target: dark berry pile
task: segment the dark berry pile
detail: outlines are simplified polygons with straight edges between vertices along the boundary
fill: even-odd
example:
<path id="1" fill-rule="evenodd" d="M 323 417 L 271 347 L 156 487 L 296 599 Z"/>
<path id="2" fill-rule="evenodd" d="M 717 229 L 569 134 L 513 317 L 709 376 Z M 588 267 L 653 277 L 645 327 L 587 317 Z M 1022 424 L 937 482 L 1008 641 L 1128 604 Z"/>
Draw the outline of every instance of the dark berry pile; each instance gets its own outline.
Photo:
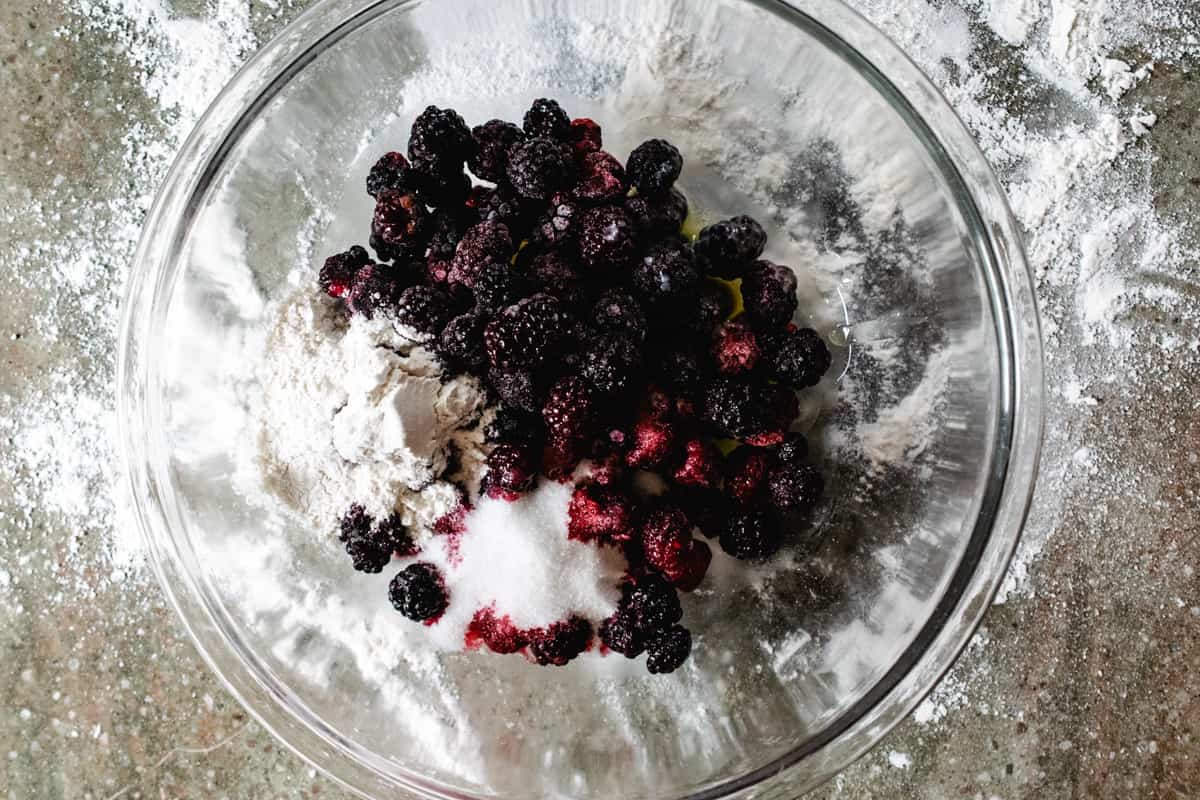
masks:
<path id="1" fill-rule="evenodd" d="M 689 203 L 675 185 L 685 163 L 678 149 L 662 138 L 645 141 L 622 161 L 604 149 L 601 127 L 589 118 L 572 119 L 555 100 L 537 99 L 519 122 L 490 120 L 471 128 L 456 111 L 429 106 L 413 123 L 407 154 L 388 152 L 370 169 L 366 189 L 376 202 L 367 243 L 329 257 L 320 271 L 319 287 L 356 315 L 388 315 L 438 352 L 450 371 L 477 375 L 491 391 L 498 413 L 485 435 L 491 448 L 480 489 L 492 498 L 514 501 L 543 478 L 576 482 L 569 507 L 568 536 L 589 546 L 621 548 L 630 566 L 617 610 L 608 620 L 564 619 L 544 629 L 521 630 L 486 608 L 477 611 L 467 642 L 500 653 L 522 652 L 538 664 L 563 665 L 599 641 L 606 649 L 633 658 L 645 652 L 650 673 L 671 673 L 687 660 L 694 644 L 677 595 L 700 586 L 714 554 L 708 539 L 737 559 L 765 560 L 785 545 L 788 531 L 820 501 L 825 483 L 802 435 L 790 431 L 798 416 L 798 391 L 817 384 L 830 367 L 830 352 L 815 330 L 795 326 L 797 283 L 793 269 L 761 258 L 768 238 L 759 221 L 744 215 L 709 224 L 693 240 L 681 234 Z M 338 533 L 357 570 L 380 572 L 394 555 L 415 556 L 417 551 L 399 519 L 373 520 L 355 505 L 346 513 Z M 435 565 L 416 561 L 393 578 L 390 600 L 406 617 L 432 625 L 452 600 Z M 636 472 L 655 472 L 667 490 L 652 497 L 634 488 Z"/>

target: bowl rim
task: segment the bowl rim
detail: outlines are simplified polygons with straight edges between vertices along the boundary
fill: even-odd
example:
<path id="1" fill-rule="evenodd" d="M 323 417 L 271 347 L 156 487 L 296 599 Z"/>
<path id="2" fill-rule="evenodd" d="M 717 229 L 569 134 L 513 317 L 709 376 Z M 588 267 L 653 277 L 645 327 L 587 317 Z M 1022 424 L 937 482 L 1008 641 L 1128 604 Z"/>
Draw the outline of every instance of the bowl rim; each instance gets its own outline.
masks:
<path id="1" fill-rule="evenodd" d="M 933 613 L 895 664 L 855 703 L 808 740 L 765 766 L 686 794 L 686 800 L 716 800 L 796 778 L 794 767 L 804 761 L 809 773 L 793 790 L 804 793 L 824 782 L 870 750 L 934 688 L 973 635 L 1002 582 L 1029 509 L 1039 464 L 1044 414 L 1042 345 L 1033 278 L 1026 262 L 1016 224 L 999 183 L 971 134 L 930 80 L 884 33 L 839 0 L 724 0 L 756 6 L 807 31 L 845 59 L 903 114 L 928 150 L 969 221 L 988 287 L 999 359 L 998 424 L 989 484 L 966 549 Z M 122 311 L 116 380 L 122 482 L 160 585 L 204 661 L 255 720 L 303 759 L 344 786 L 369 798 L 404 789 L 426 797 L 465 800 L 474 797 L 408 770 L 386 773 L 357 755 L 354 747 L 282 687 L 282 683 L 249 657 L 223 621 L 221 605 L 182 564 L 177 542 L 167 532 L 181 524 L 164 488 L 171 484 L 165 465 L 150 456 L 139 420 L 162 413 L 151 346 L 153 311 L 170 298 L 177 276 L 164 273 L 218 168 L 259 110 L 328 45 L 381 15 L 430 0 L 319 0 L 252 56 L 213 101 L 181 147 L 147 215 L 133 262 Z M 218 661 L 220 652 L 234 656 L 233 664 Z"/>

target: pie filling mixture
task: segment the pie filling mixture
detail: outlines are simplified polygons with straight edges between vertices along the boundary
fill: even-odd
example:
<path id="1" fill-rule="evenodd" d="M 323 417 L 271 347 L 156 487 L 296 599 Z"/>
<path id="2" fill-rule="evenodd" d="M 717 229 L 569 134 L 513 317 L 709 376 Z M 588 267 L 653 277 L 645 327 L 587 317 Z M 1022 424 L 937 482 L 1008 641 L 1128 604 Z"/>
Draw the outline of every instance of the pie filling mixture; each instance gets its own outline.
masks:
<path id="1" fill-rule="evenodd" d="M 470 129 L 458 112 L 430 106 L 414 120 L 406 153 L 387 152 L 372 166 L 365 185 L 375 204 L 366 247 L 356 245 L 325 260 L 315 284 L 302 287 L 279 307 L 271 337 L 260 423 L 271 456 L 259 464 L 266 489 L 314 524 L 334 531 L 356 571 L 393 574 L 379 589 L 412 626 L 424 626 L 430 648 L 520 654 L 538 665 L 564 665 L 586 652 L 644 659 L 649 673 L 670 673 L 688 661 L 694 642 L 678 596 L 702 586 L 716 547 L 747 563 L 768 559 L 802 532 L 825 487 L 802 434 L 794 431 L 801 391 L 817 384 L 830 367 L 830 352 L 816 331 L 797 326 L 797 278 L 792 268 L 761 259 L 767 237 L 759 222 L 744 215 L 698 227 L 676 182 L 683 165 L 682 153 L 662 138 L 643 142 L 622 162 L 603 148 L 601 127 L 591 119 L 571 119 L 554 100 L 538 99 L 517 124 L 494 119 Z"/>

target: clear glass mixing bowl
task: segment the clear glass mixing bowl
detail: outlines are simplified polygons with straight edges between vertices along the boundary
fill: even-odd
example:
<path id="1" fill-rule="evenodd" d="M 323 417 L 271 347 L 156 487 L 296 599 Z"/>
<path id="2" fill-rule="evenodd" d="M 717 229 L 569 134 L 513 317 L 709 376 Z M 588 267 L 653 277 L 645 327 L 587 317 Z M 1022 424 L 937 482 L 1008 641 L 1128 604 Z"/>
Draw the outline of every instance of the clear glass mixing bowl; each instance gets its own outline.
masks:
<path id="1" fill-rule="evenodd" d="M 1002 191 L 967 132 L 929 82 L 880 32 L 834 0 L 440 0 L 327 0 L 310 10 L 251 60 L 215 102 L 184 146 L 149 216 L 135 262 L 125 313 L 118 387 L 128 486 L 162 585 L 207 661 L 259 721 L 310 762 L 368 796 L 646 798 L 793 797 L 834 774 L 877 742 L 935 683 L 967 641 L 993 596 L 1018 537 L 1036 471 L 1042 414 L 1040 339 L 1031 281 Z M 361 657 L 394 619 L 344 599 L 358 584 L 324 535 L 246 501 L 236 479 L 269 303 L 289 291 L 288 272 L 362 237 L 367 206 L 359 182 L 371 154 L 403 147 L 402 128 L 426 104 L 458 107 L 474 125 L 493 115 L 515 117 L 536 96 L 557 97 L 574 116 L 592 116 L 605 125 L 606 145 L 622 157 L 650 131 L 675 141 L 688 159 L 681 186 L 707 218 L 749 211 L 767 224 L 775 256 L 800 270 L 805 318 L 835 343 L 835 368 L 807 412 L 830 485 L 827 507 L 758 592 L 698 592 L 686 601 L 699 640 L 691 665 L 668 678 L 535 668 L 518 659 L 472 654 L 404 657 L 392 665 Z"/>

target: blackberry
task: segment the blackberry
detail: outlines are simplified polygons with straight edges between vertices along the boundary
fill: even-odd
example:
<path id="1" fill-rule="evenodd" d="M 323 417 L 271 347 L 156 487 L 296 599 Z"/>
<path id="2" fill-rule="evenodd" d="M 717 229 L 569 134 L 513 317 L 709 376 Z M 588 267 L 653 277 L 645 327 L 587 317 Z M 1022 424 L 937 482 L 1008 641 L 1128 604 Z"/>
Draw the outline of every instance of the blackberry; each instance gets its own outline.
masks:
<path id="1" fill-rule="evenodd" d="M 670 388 L 691 397 L 699 389 L 706 379 L 706 371 L 700 355 L 684 344 L 672 346 L 657 353 L 653 361 L 653 374 Z"/>
<path id="2" fill-rule="evenodd" d="M 730 555 L 742 560 L 755 560 L 764 559 L 776 553 L 782 545 L 783 531 L 779 520 L 774 512 L 757 509 L 740 509 L 731 512 L 719 537 L 721 547 Z"/>
<path id="3" fill-rule="evenodd" d="M 516 145 L 510 153 L 507 174 L 510 183 L 521 196 L 531 199 L 547 199 L 556 192 L 568 188 L 574 179 L 575 167 L 570 148 L 562 143 L 548 138 L 534 137 Z"/>
<path id="4" fill-rule="evenodd" d="M 813 329 L 803 328 L 786 332 L 774 342 L 773 351 L 770 355 L 770 361 L 775 377 L 797 389 L 807 388 L 816 385 L 831 365 L 831 354 L 819 335 Z"/>
<path id="5" fill-rule="evenodd" d="M 568 508 L 568 538 L 585 542 L 597 541 L 612 542 L 628 541 L 631 537 L 633 526 L 633 504 L 630 498 L 610 486 L 591 483 L 579 486 L 574 490 Z"/>
<path id="6" fill-rule="evenodd" d="M 723 323 L 715 333 L 711 352 L 718 371 L 727 375 L 736 375 L 750 372 L 758 364 L 761 353 L 756 335 L 749 325 L 740 319 Z"/>
<path id="7" fill-rule="evenodd" d="M 668 502 L 661 502 L 644 517 L 640 530 L 642 549 L 648 563 L 674 585 L 685 590 L 693 589 L 700 582 L 711 560 L 711 552 L 706 544 L 693 538 L 691 533 L 693 524 L 682 509 Z"/>
<path id="8" fill-rule="evenodd" d="M 473 150 L 467 164 L 470 171 L 480 179 L 497 183 L 503 180 L 506 174 L 508 162 L 508 153 L 514 145 L 524 140 L 525 134 L 518 126 L 502 120 L 494 119 L 472 129 Z"/>
<path id="9" fill-rule="evenodd" d="M 376 161 L 369 172 L 366 181 L 366 189 L 369 196 L 374 197 L 385 191 L 398 191 L 405 193 L 413 191 L 411 168 L 409 162 L 401 152 L 387 152 Z"/>
<path id="10" fill-rule="evenodd" d="M 708 226 L 701 231 L 694 247 L 700 267 L 706 274 L 728 279 L 742 277 L 750 266 L 762 253 L 767 237 L 761 225 L 751 217 L 743 215 Z"/>
<path id="11" fill-rule="evenodd" d="M 607 272 L 618 271 L 628 266 L 636 254 L 637 239 L 635 230 L 627 215 L 621 208 L 614 206 L 601 206 L 583 211 L 580 223 L 579 250 L 580 259 L 584 266 L 596 272 Z"/>
<path id="12" fill-rule="evenodd" d="M 343 252 L 331 256 L 325 260 L 319 272 L 318 283 L 323 292 L 333 297 L 343 298 L 348 294 L 358 270 L 373 263 L 366 249 L 356 245 Z"/>
<path id="13" fill-rule="evenodd" d="M 544 392 L 542 386 L 530 370 L 516 369 L 500 370 L 492 369 L 488 375 L 488 382 L 502 402 L 514 408 L 533 413 L 540 413 L 544 402 Z"/>
<path id="14" fill-rule="evenodd" d="M 643 341 L 646 336 L 647 325 L 646 316 L 640 304 L 628 290 L 614 287 L 601 295 L 592 308 L 591 321 L 601 330 L 622 334 L 637 342 Z"/>
<path id="15" fill-rule="evenodd" d="M 561 252 L 551 251 L 535 256 L 528 265 L 529 276 L 543 292 L 565 302 L 573 301 L 580 282 L 578 272 Z"/>
<path id="16" fill-rule="evenodd" d="M 537 476 L 538 464 L 534 453 L 531 448 L 513 443 L 504 443 L 496 446 L 489 455 L 487 459 L 488 470 L 485 479 L 489 488 L 496 487 L 509 492 L 520 493 L 532 488 Z"/>
<path id="17" fill-rule="evenodd" d="M 683 161 L 680 151 L 664 139 L 650 139 L 634 149 L 627 160 L 627 169 L 630 181 L 640 194 L 651 196 L 663 193 L 672 186 L 681 173 Z"/>
<path id="18" fill-rule="evenodd" d="M 482 311 L 493 313 L 515 303 L 530 293 L 529 282 L 508 264 L 493 262 L 485 265 L 475 277 L 472 288 L 477 308 Z"/>
<path id="19" fill-rule="evenodd" d="M 508 443 L 523 445 L 540 446 L 543 435 L 542 423 L 539 416 L 514 407 L 502 406 L 497 411 L 492 421 L 485 430 L 485 440 L 491 444 Z"/>
<path id="20" fill-rule="evenodd" d="M 716 327 L 731 316 L 734 306 L 734 300 L 729 288 L 713 280 L 702 280 L 697 299 L 695 303 L 682 310 L 685 314 L 681 326 L 687 335 L 693 335 L 707 341 Z"/>
<path id="21" fill-rule="evenodd" d="M 824 492 L 824 478 L 817 468 L 809 464 L 798 464 L 787 466 L 780 466 L 771 472 L 768 482 L 768 494 L 775 507 L 784 512 L 805 512 L 815 507 Z"/>
<path id="22" fill-rule="evenodd" d="M 716 488 L 684 486 L 673 489 L 671 498 L 680 505 L 703 535 L 712 538 L 717 537 L 724 526 L 731 507 L 726 495 Z"/>
<path id="23" fill-rule="evenodd" d="M 627 389 L 636 378 L 641 366 L 641 351 L 635 342 L 627 336 L 609 333 L 595 337 L 581 355 L 580 374 L 602 393 L 618 393 Z"/>
<path id="24" fill-rule="evenodd" d="M 548 437 L 561 443 L 571 443 L 585 440 L 591 428 L 594 410 L 594 402 L 592 392 L 582 379 L 576 376 L 567 376 L 558 380 L 551 389 L 543 408 L 543 418 Z"/>
<path id="25" fill-rule="evenodd" d="M 746 316 L 754 325 L 769 329 L 779 328 L 790 322 L 798 307 L 796 274 L 789 268 L 769 261 L 758 260 L 747 272 L 742 282 L 741 287 Z"/>
<path id="26" fill-rule="evenodd" d="M 429 237 L 425 257 L 425 271 L 429 282 L 436 284 L 446 283 L 457 246 L 467 228 L 462 216 L 443 209 L 435 212 L 431 215 L 429 223 Z"/>
<path id="27" fill-rule="evenodd" d="M 384 246 L 392 254 L 390 260 L 397 258 L 410 258 L 423 256 L 429 232 L 429 213 L 423 204 L 412 194 L 389 190 L 380 193 L 376 199 L 371 230 L 373 238 Z"/>
<path id="28" fill-rule="evenodd" d="M 476 310 L 456 317 L 449 321 L 441 333 L 437 349 L 440 356 L 448 362 L 453 368 L 477 374 L 486 368 L 487 358 L 483 343 L 483 331 L 490 317 Z"/>
<path id="29" fill-rule="evenodd" d="M 514 248 L 508 228 L 502 224 L 493 222 L 482 222 L 470 228 L 462 235 L 452 259 L 447 281 L 452 284 L 460 284 L 468 288 L 473 288 L 475 279 L 487 265 L 495 263 L 507 264 L 512 256 Z"/>
<path id="30" fill-rule="evenodd" d="M 673 187 L 665 193 L 653 196 L 639 195 L 627 199 L 624 203 L 625 209 L 640 232 L 649 237 L 657 236 L 678 235 L 689 211 L 687 199 L 678 189 Z"/>
<path id="31" fill-rule="evenodd" d="M 765 450 L 749 446 L 741 446 L 730 453 L 725 462 L 725 493 L 731 499 L 744 506 L 750 506 L 758 502 L 766 486 L 770 468 L 770 457 Z"/>
<path id="32" fill-rule="evenodd" d="M 532 137 L 543 137 L 555 140 L 566 140 L 570 137 L 571 119 L 554 99 L 541 98 L 534 101 L 531 107 L 523 117 L 523 128 L 525 133 Z"/>
<path id="33" fill-rule="evenodd" d="M 436 566 L 425 562 L 419 562 L 410 565 L 398 573 L 392 580 L 389 587 L 389 599 L 394 608 L 406 617 L 414 621 L 424 622 L 436 619 L 443 613 L 448 604 L 448 599 L 442 578 Z"/>
<path id="34" fill-rule="evenodd" d="M 700 282 L 691 250 L 677 241 L 665 240 L 650 248 L 648 252 L 634 264 L 632 272 L 632 283 L 649 305 L 665 312 L 687 304 L 695 298 Z"/>
<path id="35" fill-rule="evenodd" d="M 568 328 L 569 318 L 558 300 L 548 294 L 536 294 L 506 308 L 486 326 L 484 338 L 489 360 L 493 367 L 503 370 L 514 369 L 536 370 L 548 361 L 559 357 L 564 346 L 564 331 Z"/>
<path id="36" fill-rule="evenodd" d="M 581 158 L 579 176 L 572 191 L 573 196 L 586 201 L 596 203 L 611 201 L 625 195 L 627 190 L 625 170 L 617 159 L 610 154 L 603 151 L 595 151 L 587 154 Z"/>
<path id="37" fill-rule="evenodd" d="M 510 654 L 518 652 L 529 645 L 529 637 L 527 632 L 517 627 L 508 615 L 497 617 L 493 606 L 477 611 L 468 626 L 467 641 L 483 641 L 489 649 L 498 654 Z"/>
<path id="38" fill-rule="evenodd" d="M 691 439 L 685 443 L 683 461 L 676 469 L 672 476 L 675 482 L 682 485 L 709 488 L 715 486 L 720 478 L 721 468 L 721 459 L 719 451 L 708 441 L 700 439 Z"/>
<path id="39" fill-rule="evenodd" d="M 725 378 L 716 380 L 705 389 L 703 400 L 703 414 L 723 435 L 744 440 L 757 446 L 776 444 L 783 439 L 783 433 L 794 419 L 796 400 L 794 393 L 775 385 L 750 380 Z"/>
<path id="40" fill-rule="evenodd" d="M 531 203 L 518 196 L 512 187 L 502 183 L 493 188 L 479 186 L 474 188 L 466 203 L 471 212 L 477 216 L 479 223 L 501 223 L 518 239 L 527 232 L 532 223 Z"/>
<path id="41" fill-rule="evenodd" d="M 538 665 L 546 665 L 563 666 L 589 648 L 593 637 L 592 624 L 582 617 L 574 616 L 567 620 L 554 623 L 547 628 L 538 630 L 531 636 L 530 653 Z"/>
<path id="42" fill-rule="evenodd" d="M 346 299 L 348 305 L 351 311 L 370 319 L 377 311 L 394 309 L 402 292 L 406 287 L 397 282 L 384 265 L 374 264 L 361 267 L 355 275 Z"/>
<path id="43" fill-rule="evenodd" d="M 665 674 L 673 672 L 681 666 L 691 654 L 692 638 L 689 630 L 679 625 L 675 625 L 661 632 L 646 643 L 647 658 L 646 663 L 648 671 L 652 674 Z"/>
<path id="44" fill-rule="evenodd" d="M 625 615 L 618 612 L 611 616 L 602 623 L 599 629 L 599 637 L 602 643 L 614 652 L 619 653 L 630 659 L 635 658 L 644 651 L 644 636 Z"/>
<path id="45" fill-rule="evenodd" d="M 565 249 L 578 239 L 581 216 L 581 210 L 577 202 L 561 194 L 556 194 L 551 199 L 548 211 L 534 224 L 530 244 L 530 254 L 546 252 L 551 249 Z"/>
<path id="46" fill-rule="evenodd" d="M 453 109 L 441 109 L 431 104 L 413 121 L 408 147 L 409 160 L 416 165 L 428 165 L 436 163 L 447 166 L 453 165 L 460 169 L 471 151 L 472 143 L 471 132 L 462 117 Z"/>
<path id="47" fill-rule="evenodd" d="M 579 118 L 571 121 L 568 139 L 575 153 L 577 158 L 581 158 L 588 153 L 600 150 L 603 144 L 601 127 L 593 120 L 588 118 Z"/>
<path id="48" fill-rule="evenodd" d="M 635 630 L 643 634 L 648 634 L 668 627 L 682 618 L 682 609 L 676 590 L 662 577 L 654 573 L 649 573 L 638 578 L 636 582 L 625 587 L 617 612 L 624 617 Z"/>
<path id="49" fill-rule="evenodd" d="M 776 457 L 779 463 L 786 466 L 796 466 L 803 463 L 808 453 L 808 444 L 803 434 L 795 432 L 787 434 L 776 450 Z"/>
<path id="50" fill-rule="evenodd" d="M 427 286 L 411 286 L 403 291 L 396 304 L 395 315 L 397 322 L 415 330 L 427 339 L 438 337 L 446 326 L 453 314 L 450 298 L 446 293 L 436 288 Z"/>
<path id="51" fill-rule="evenodd" d="M 367 514 L 362 506 L 354 504 L 343 516 L 339 522 L 339 538 L 351 560 L 355 570 L 370 573 L 379 573 L 390 562 L 393 551 L 390 541 L 374 535 L 374 519 Z"/>
<path id="52" fill-rule="evenodd" d="M 631 446 L 625 457 L 626 465 L 639 469 L 652 469 L 663 465 L 672 454 L 677 437 L 676 425 L 664 414 L 659 414 L 652 411 L 642 411 L 633 425 Z"/>
<path id="53" fill-rule="evenodd" d="M 409 175 L 413 193 L 426 204 L 436 208 L 456 211 L 467 201 L 471 188 L 471 181 L 462 168 L 462 162 L 430 161 L 432 162 L 414 162 Z"/>

